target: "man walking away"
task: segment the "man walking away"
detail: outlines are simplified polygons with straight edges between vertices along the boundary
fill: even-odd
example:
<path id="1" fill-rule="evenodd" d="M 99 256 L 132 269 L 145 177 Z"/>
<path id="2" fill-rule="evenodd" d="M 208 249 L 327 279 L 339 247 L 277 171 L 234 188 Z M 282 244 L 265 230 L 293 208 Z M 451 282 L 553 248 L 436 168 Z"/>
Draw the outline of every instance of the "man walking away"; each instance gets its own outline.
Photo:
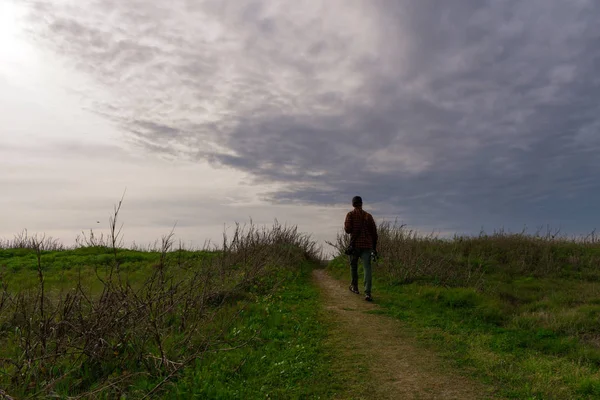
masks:
<path id="1" fill-rule="evenodd" d="M 351 245 L 354 250 L 351 256 L 351 281 L 350 290 L 359 295 L 358 284 L 358 260 L 362 259 L 364 271 L 364 280 L 365 300 L 372 301 L 371 291 L 372 285 L 371 258 L 371 254 L 374 253 L 376 258 L 378 234 L 375 222 L 371 214 L 362 209 L 363 202 L 361 196 L 355 196 L 352 200 L 353 210 L 347 214 L 344 225 L 344 229 L 346 233 L 351 235 Z"/>

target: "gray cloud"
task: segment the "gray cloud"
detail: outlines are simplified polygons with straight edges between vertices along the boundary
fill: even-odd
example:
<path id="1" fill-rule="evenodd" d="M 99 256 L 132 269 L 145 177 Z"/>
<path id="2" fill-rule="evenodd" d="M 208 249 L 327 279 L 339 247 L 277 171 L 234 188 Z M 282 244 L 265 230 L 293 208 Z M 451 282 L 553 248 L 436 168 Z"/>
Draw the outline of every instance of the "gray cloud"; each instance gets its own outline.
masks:
<path id="1" fill-rule="evenodd" d="M 283 183 L 284 189 L 264 194 L 275 203 L 341 204 L 358 192 L 384 216 L 397 216 L 413 224 L 462 231 L 476 231 L 481 225 L 517 227 L 546 223 L 562 225 L 576 231 L 594 228 L 594 200 L 600 192 L 594 173 L 600 165 L 596 155 L 600 148 L 600 46 L 600 5 L 593 1 L 460 1 L 449 3 L 434 1 L 333 1 L 281 2 L 251 1 L 157 2 L 95 0 L 57 5 L 49 1 L 36 1 L 30 8 L 31 35 L 109 89 L 113 99 L 98 99 L 90 92 L 94 111 L 118 123 L 134 142 L 152 151 L 193 159 L 208 159 L 213 163 L 250 172 L 258 183 Z"/>

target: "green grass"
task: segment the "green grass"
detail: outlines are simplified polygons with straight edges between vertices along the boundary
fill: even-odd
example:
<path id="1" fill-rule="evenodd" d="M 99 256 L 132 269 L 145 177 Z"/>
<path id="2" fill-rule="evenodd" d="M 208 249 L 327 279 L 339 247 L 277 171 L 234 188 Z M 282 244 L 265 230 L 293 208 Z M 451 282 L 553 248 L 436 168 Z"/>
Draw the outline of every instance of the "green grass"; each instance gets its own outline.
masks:
<path id="1" fill-rule="evenodd" d="M 71 250 L 57 251 L 41 251 L 42 267 L 45 274 L 45 281 L 49 289 L 57 291 L 71 288 L 73 284 L 79 278 L 80 272 L 83 283 L 94 285 L 100 283 L 95 276 L 95 270 L 101 276 L 105 276 L 108 269 L 114 262 L 114 255 L 111 249 L 103 247 L 88 247 Z M 0 249 L 0 272 L 3 282 L 9 285 L 9 290 L 20 291 L 35 289 L 38 283 L 37 259 L 35 251 L 28 249 Z M 118 252 L 117 259 L 124 274 L 133 284 L 141 283 L 149 274 L 149 267 L 157 264 L 160 259 L 160 253 L 136 251 L 123 249 Z M 209 256 L 209 253 L 202 251 L 178 251 L 168 255 L 171 262 L 193 262 Z"/>
<path id="2" fill-rule="evenodd" d="M 229 253 L 171 251 L 161 265 L 161 253 L 119 250 L 117 258 L 122 277 L 133 289 L 120 293 L 128 299 L 126 315 L 135 315 L 135 302 L 150 299 L 144 309 L 160 318 L 145 315 L 123 328 L 99 317 L 92 307 L 79 307 L 80 320 L 63 310 L 78 281 L 95 306 L 104 287 L 101 281 L 116 264 L 112 250 L 97 247 L 41 252 L 46 297 L 61 313 L 56 317 L 41 317 L 37 293 L 39 288 L 36 251 L 24 249 L 0 249 L 0 282 L 7 292 L 0 291 L 0 300 L 10 298 L 0 310 L 0 385 L 18 398 L 36 391 L 68 396 L 101 390 L 95 398 L 141 397 L 168 376 L 168 381 L 155 395 L 170 398 L 243 399 L 266 398 L 364 398 L 368 387 L 368 367 L 355 361 L 355 355 L 340 352 L 340 341 L 351 340 L 329 325 L 316 288 L 309 282 L 312 267 L 302 247 L 266 238 L 263 244 L 250 241 Z M 381 313 L 400 319 L 423 346 L 433 348 L 464 373 L 493 386 L 501 397 L 520 399 L 600 398 L 600 274 L 596 267 L 600 254 L 597 243 L 580 244 L 514 235 L 468 238 L 444 241 L 402 235 L 384 226 L 381 242 L 383 261 L 374 266 L 374 294 Z M 81 357 L 65 351 L 81 345 L 86 334 L 52 331 L 61 339 L 47 348 L 30 344 L 43 336 L 40 321 L 58 328 L 61 317 L 91 333 L 85 320 L 102 322 L 95 325 L 98 329 L 106 326 L 102 351 Z M 206 345 L 209 350 L 170 378 L 171 367 L 148 365 L 151 356 L 161 355 L 157 344 L 161 341 L 168 360 L 185 360 L 187 346 Z M 348 280 L 347 259 L 338 258 L 328 265 L 334 276 Z M 182 301 L 170 304 L 164 290 L 173 280 L 182 285 L 175 291 Z M 206 301 L 202 294 L 202 310 L 184 307 L 206 288 L 210 291 Z M 190 321 L 200 322 L 192 332 L 179 328 L 187 316 Z M 18 359 L 24 375 L 2 359 Z M 149 276 L 160 277 L 164 268 L 168 280 L 148 281 Z M 152 325 L 158 323 L 159 341 L 155 344 Z M 51 361 L 46 357 L 55 349 L 62 352 Z M 28 340 L 30 356 L 22 351 Z M 193 340 L 184 339 L 189 332 Z"/>
<path id="3" fill-rule="evenodd" d="M 402 320 L 423 345 L 434 348 L 466 373 L 498 388 L 501 396 L 518 399 L 562 399 L 566 398 L 591 399 L 600 397 L 600 300 L 600 284 L 567 272 L 535 277 L 516 274 L 498 269 L 487 274 L 485 286 L 477 290 L 472 287 L 442 287 L 424 279 L 408 284 L 391 284 L 379 274 L 376 263 L 374 269 L 374 293 L 376 300 L 382 307 L 380 312 Z M 337 278 L 348 279 L 347 259 L 341 257 L 331 262 L 329 268 Z"/>
<path id="4" fill-rule="evenodd" d="M 240 289 L 224 303 L 216 307 L 194 333 L 200 342 L 209 339 L 209 350 L 166 383 L 157 394 L 164 398 L 242 399 L 267 398 L 289 399 L 306 398 L 331 398 L 344 392 L 343 380 L 348 376 L 335 373 L 334 360 L 328 347 L 328 327 L 324 322 L 318 291 L 309 281 L 314 264 L 306 261 L 293 267 L 270 266 L 249 286 Z M 152 375 L 144 375 L 145 367 L 121 359 L 119 352 L 127 353 L 129 348 L 116 349 L 109 360 L 100 365 L 81 360 L 81 367 L 53 385 L 52 392 L 62 396 L 94 391 L 105 385 L 106 379 L 117 382 L 120 377 L 138 373 L 127 380 L 127 386 L 114 391 L 104 390 L 95 397 L 110 398 L 124 395 L 128 398 L 139 398 L 153 388 L 170 372 L 154 371 Z M 88 293 L 100 293 L 103 286 L 95 274 L 105 277 L 115 258 L 109 249 L 99 247 L 41 253 L 47 295 L 57 301 L 71 291 L 79 278 Z M 36 251 L 22 249 L 0 250 L 0 278 L 8 286 L 8 293 L 35 293 L 38 287 Z M 160 261 L 160 253 L 119 250 L 118 258 L 123 276 L 135 287 L 141 287 Z M 10 382 L 5 380 L 9 375 L 0 374 L 1 385 L 16 397 L 41 390 L 49 381 L 64 374 L 76 359 L 67 357 L 58 360 L 54 366 L 41 365 L 34 368 L 30 378 L 11 390 Z M 13 314 L 0 310 L 0 358 L 17 358 L 20 352 L 21 345 L 12 327 L 15 322 Z M 167 263 L 171 265 L 189 265 L 192 271 L 203 266 L 198 260 L 216 257 L 217 253 L 177 251 L 168 255 Z M 183 335 L 165 325 L 163 346 L 172 353 L 178 349 L 173 345 Z M 231 264 L 229 278 L 238 282 L 243 271 Z M 14 374 L 11 364 L 0 361 L 0 372 Z M 158 349 L 150 343 L 146 347 L 148 353 L 159 354 Z M 185 270 L 174 269 L 178 275 L 178 279 L 185 279 Z M 228 288 L 227 281 L 221 287 Z"/>
<path id="5" fill-rule="evenodd" d="M 332 376 L 331 359 L 327 354 L 324 342 L 327 336 L 327 328 L 322 322 L 318 291 L 310 282 L 310 272 L 308 267 L 300 276 L 286 278 L 286 284 L 274 293 L 261 297 L 245 311 L 243 316 L 228 333 L 228 338 L 249 341 L 249 345 L 235 350 L 210 354 L 194 366 L 187 369 L 170 394 L 173 398 L 240 399 L 272 399 L 329 398 L 341 390 L 341 376 Z"/>

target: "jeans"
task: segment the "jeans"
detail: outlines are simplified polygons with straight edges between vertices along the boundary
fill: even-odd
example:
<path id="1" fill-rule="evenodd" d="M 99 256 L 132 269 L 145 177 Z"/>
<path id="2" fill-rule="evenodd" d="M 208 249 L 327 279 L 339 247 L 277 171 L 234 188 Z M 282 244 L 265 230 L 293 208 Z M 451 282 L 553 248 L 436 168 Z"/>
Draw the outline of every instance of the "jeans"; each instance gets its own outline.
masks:
<path id="1" fill-rule="evenodd" d="M 356 254 L 351 257 L 351 276 L 352 280 L 351 284 L 356 287 L 358 287 L 358 263 L 359 259 L 362 259 L 363 266 L 364 272 L 364 290 L 366 294 L 371 294 L 372 282 L 371 257 L 371 249 L 357 249 Z"/>

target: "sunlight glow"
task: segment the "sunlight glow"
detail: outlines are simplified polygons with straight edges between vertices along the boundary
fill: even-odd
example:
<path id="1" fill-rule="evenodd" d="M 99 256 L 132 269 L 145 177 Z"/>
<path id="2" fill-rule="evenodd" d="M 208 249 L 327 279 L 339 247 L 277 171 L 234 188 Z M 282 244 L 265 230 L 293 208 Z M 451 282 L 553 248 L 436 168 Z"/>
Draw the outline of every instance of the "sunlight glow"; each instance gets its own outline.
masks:
<path id="1" fill-rule="evenodd" d="M 20 75 L 20 69 L 24 66 L 31 63 L 33 58 L 33 51 L 30 45 L 23 40 L 21 36 L 23 32 L 22 19 L 25 11 L 10 0 L 3 0 L 0 4 L 0 75 L 4 75 L 10 78 Z"/>

